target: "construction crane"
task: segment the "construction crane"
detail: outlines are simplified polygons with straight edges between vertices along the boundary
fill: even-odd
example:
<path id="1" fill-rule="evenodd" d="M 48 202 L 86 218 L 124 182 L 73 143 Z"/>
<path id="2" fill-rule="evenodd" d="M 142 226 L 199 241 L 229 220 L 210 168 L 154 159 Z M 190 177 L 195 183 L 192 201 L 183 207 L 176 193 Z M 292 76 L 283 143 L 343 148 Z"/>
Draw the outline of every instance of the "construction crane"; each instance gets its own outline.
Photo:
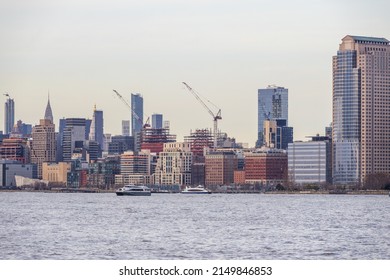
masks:
<path id="1" fill-rule="evenodd" d="M 143 123 L 141 119 L 133 109 L 126 99 L 114 89 L 113 90 L 113 91 L 117 96 L 131 111 L 133 117 L 141 124 L 143 128 L 149 127 L 150 126 L 149 121 L 149 116 L 147 119 L 145 123 Z"/>
<path id="2" fill-rule="evenodd" d="M 218 130 L 218 120 L 220 120 L 222 119 L 221 114 L 221 109 L 218 109 L 218 111 L 215 115 L 213 112 L 205 103 L 196 92 L 196 91 L 189 86 L 186 82 L 182 82 L 186 87 L 195 97 L 203 106 L 209 113 L 213 118 L 214 126 L 213 136 L 214 140 L 214 148 L 217 148 Z"/>

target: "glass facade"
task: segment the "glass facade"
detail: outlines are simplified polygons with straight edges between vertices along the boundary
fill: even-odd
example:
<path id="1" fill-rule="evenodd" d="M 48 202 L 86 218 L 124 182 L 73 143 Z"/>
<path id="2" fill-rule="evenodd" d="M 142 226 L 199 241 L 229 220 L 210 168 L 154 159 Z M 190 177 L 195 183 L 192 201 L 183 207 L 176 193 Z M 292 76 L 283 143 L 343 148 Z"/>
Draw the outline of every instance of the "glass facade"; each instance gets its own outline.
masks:
<path id="1" fill-rule="evenodd" d="M 334 155 L 333 168 L 333 184 L 355 184 L 359 182 L 360 176 L 360 117 L 361 107 L 360 98 L 361 94 L 360 83 L 360 70 L 357 66 L 357 52 L 354 50 L 343 50 L 338 52 L 333 59 L 333 151 Z"/>
<path id="2" fill-rule="evenodd" d="M 257 148 L 263 146 L 265 142 L 264 133 L 264 121 L 269 120 L 286 119 L 286 127 L 288 122 L 288 89 L 281 87 L 269 86 L 267 89 L 258 89 L 258 139 L 256 144 Z"/>
<path id="3" fill-rule="evenodd" d="M 132 111 L 137 115 L 135 116 L 132 112 L 131 115 L 131 136 L 134 136 L 142 130 L 143 122 L 143 97 L 139 94 L 131 94 L 131 107 Z"/>
<path id="4" fill-rule="evenodd" d="M 390 131 L 389 127 L 390 121 L 389 109 L 390 105 L 390 41 L 384 38 L 353 36 L 348 35 L 342 39 L 339 50 L 333 58 L 333 169 L 333 179 L 335 184 L 364 184 L 367 176 L 379 173 L 390 173 Z"/>
<path id="5" fill-rule="evenodd" d="M 312 142 L 300 142 L 290 143 L 288 146 L 288 158 L 289 180 L 296 184 L 304 185 L 307 184 L 324 184 L 331 181 L 330 166 L 330 150 L 329 143 L 325 141 L 314 141 Z"/>
<path id="6" fill-rule="evenodd" d="M 163 127 L 163 115 L 161 114 L 153 114 L 152 117 L 152 128 L 157 129 L 162 129 Z"/>
<path id="7" fill-rule="evenodd" d="M 15 123 L 14 116 L 15 108 L 14 99 L 8 98 L 5 104 L 4 115 L 4 133 L 7 134 L 11 133 Z"/>

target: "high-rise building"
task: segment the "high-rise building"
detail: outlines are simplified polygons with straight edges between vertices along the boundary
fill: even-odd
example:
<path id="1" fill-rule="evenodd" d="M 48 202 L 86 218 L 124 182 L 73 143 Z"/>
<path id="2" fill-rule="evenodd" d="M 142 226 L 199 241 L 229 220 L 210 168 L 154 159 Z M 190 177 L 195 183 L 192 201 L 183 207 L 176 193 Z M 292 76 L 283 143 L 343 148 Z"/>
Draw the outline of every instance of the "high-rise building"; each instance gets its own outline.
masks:
<path id="1" fill-rule="evenodd" d="M 41 119 L 39 125 L 34 126 L 32 130 L 31 153 L 31 163 L 37 164 L 38 178 L 42 178 L 42 162 L 56 162 L 56 139 L 55 126 L 50 120 L 46 119 Z"/>
<path id="2" fill-rule="evenodd" d="M 162 129 L 163 127 L 163 115 L 161 114 L 153 114 L 152 117 L 152 128 L 158 129 Z"/>
<path id="3" fill-rule="evenodd" d="M 122 135 L 125 136 L 130 136 L 130 121 L 126 120 L 122 120 Z"/>
<path id="4" fill-rule="evenodd" d="M 390 41 L 384 38 L 353 36 L 348 35 L 342 39 L 337 55 L 333 57 L 333 123 L 332 132 L 333 154 L 333 184 L 355 184 L 364 183 L 367 176 L 390 171 L 390 116 L 389 112 L 390 108 Z"/>
<path id="5" fill-rule="evenodd" d="M 89 138 L 89 140 L 94 141 L 98 143 L 100 147 L 100 149 L 103 149 L 104 139 L 104 128 L 103 111 L 99 110 L 97 110 L 95 105 L 90 131 Z"/>
<path id="6" fill-rule="evenodd" d="M 288 89 L 281 87 L 273 86 L 269 86 L 265 89 L 259 89 L 258 92 L 258 139 L 256 145 L 258 147 L 264 146 L 264 120 L 273 120 L 282 119 L 286 120 L 286 127 L 288 124 Z"/>
<path id="7" fill-rule="evenodd" d="M 288 144 L 293 142 L 293 127 L 286 127 L 286 120 L 282 119 L 275 120 L 264 120 L 264 143 L 265 147 L 271 148 L 282 149 L 287 150 Z"/>
<path id="8" fill-rule="evenodd" d="M 131 108 L 133 113 L 131 113 L 131 136 L 134 136 L 141 131 L 143 124 L 143 99 L 142 95 L 137 93 L 138 94 L 131 94 Z M 133 116 L 135 112 L 136 116 Z"/>
<path id="9" fill-rule="evenodd" d="M 87 126 L 91 127 L 90 126 L 91 121 L 84 118 L 67 118 L 60 122 L 60 127 L 59 138 L 61 139 L 62 155 L 62 161 L 68 162 L 71 161 L 73 153 L 77 150 L 83 149 L 86 139 L 88 139 Z"/>
<path id="10" fill-rule="evenodd" d="M 15 108 L 14 99 L 10 98 L 10 97 L 7 93 L 8 98 L 5 104 L 4 117 L 4 134 L 9 134 L 12 132 L 15 122 L 14 116 L 15 112 Z"/>

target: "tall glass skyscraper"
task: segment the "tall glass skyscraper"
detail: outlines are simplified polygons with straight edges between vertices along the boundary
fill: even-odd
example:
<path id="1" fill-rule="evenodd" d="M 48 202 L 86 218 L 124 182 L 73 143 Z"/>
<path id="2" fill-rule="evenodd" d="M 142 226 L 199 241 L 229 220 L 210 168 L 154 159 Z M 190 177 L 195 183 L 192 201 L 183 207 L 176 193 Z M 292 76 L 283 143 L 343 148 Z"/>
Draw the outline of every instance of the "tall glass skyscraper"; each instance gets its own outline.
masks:
<path id="1" fill-rule="evenodd" d="M 131 113 L 131 136 L 134 136 L 141 131 L 143 124 L 143 98 L 140 94 L 136 93 L 138 94 L 131 94 L 131 107 L 133 111 L 137 116 L 136 115 L 135 117 L 133 113 Z"/>
<path id="2" fill-rule="evenodd" d="M 152 128 L 158 129 L 162 129 L 163 127 L 163 115 L 161 114 L 153 114 L 152 117 Z"/>
<path id="3" fill-rule="evenodd" d="M 390 76 L 390 47 L 388 39 L 347 35 L 342 40 L 337 55 L 333 57 L 333 123 L 332 132 L 333 154 L 333 184 L 356 184 L 363 183 L 368 175 L 384 172 L 390 172 Z"/>
<path id="4" fill-rule="evenodd" d="M 258 92 L 258 139 L 256 144 L 257 148 L 263 146 L 265 142 L 264 133 L 264 120 L 275 120 L 282 119 L 286 120 L 286 127 L 288 124 L 288 89 L 281 87 L 273 86 L 269 86 L 265 89 L 259 89 Z"/>
<path id="5" fill-rule="evenodd" d="M 8 98 L 5 104 L 4 117 L 4 133 L 7 134 L 11 133 L 14 125 L 15 124 L 14 115 L 15 111 L 14 99 L 10 98 L 7 94 Z"/>
<path id="6" fill-rule="evenodd" d="M 89 140 L 94 141 L 96 141 L 99 145 L 102 150 L 103 148 L 104 128 L 103 111 L 99 110 L 97 110 L 95 105 L 93 115 L 89 138 Z"/>

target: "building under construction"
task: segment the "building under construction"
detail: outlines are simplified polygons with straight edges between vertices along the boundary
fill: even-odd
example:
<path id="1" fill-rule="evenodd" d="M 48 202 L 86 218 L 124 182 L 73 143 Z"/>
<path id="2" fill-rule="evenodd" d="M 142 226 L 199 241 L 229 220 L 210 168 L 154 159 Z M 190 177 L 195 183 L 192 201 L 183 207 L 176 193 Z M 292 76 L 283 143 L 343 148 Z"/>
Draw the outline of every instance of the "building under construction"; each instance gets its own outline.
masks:
<path id="1" fill-rule="evenodd" d="M 4 139 L 0 145 L 0 159 L 3 160 L 12 160 L 20 162 L 24 164 L 29 163 L 30 161 L 30 150 L 27 144 L 27 140 L 26 140 L 22 138 L 11 138 L 9 139 Z"/>
<path id="2" fill-rule="evenodd" d="M 207 129 L 196 129 L 195 132 L 190 131 L 190 136 L 186 136 L 184 137 L 184 141 L 190 143 L 191 151 L 195 157 L 199 156 L 202 157 L 204 152 L 204 148 L 206 147 L 211 148 L 213 147 L 213 136 L 211 131 Z"/>
<path id="3" fill-rule="evenodd" d="M 141 150 L 150 150 L 151 153 L 157 153 L 157 154 L 163 151 L 164 143 L 175 142 L 176 142 L 176 135 L 173 135 L 169 133 L 169 129 L 165 128 L 157 128 L 145 127 L 141 130 L 140 137 L 140 144 Z"/>

